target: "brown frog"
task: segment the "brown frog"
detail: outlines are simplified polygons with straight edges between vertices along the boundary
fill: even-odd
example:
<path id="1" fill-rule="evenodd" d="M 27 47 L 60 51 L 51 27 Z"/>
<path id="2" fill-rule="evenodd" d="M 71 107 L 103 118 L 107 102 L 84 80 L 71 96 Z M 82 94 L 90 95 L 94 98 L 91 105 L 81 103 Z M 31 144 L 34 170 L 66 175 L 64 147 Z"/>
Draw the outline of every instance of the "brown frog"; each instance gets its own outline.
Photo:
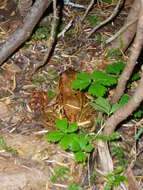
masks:
<path id="1" fill-rule="evenodd" d="M 72 70 L 66 70 L 61 76 L 59 82 L 59 94 L 60 94 L 63 106 L 64 112 L 68 120 L 72 122 L 77 122 L 79 118 L 83 107 L 84 101 L 85 98 L 83 93 L 79 91 L 74 91 L 72 88 L 72 81 L 76 79 L 76 72 Z"/>
<path id="2" fill-rule="evenodd" d="M 79 126 L 89 127 L 90 126 L 93 124 L 93 120 L 95 112 L 87 103 L 87 99 L 83 92 L 79 91 L 74 91 L 72 88 L 72 81 L 76 79 L 76 72 L 70 69 L 62 73 L 59 81 L 58 90 L 59 91 L 57 97 L 56 95 L 55 100 L 56 100 L 52 107 L 51 105 L 46 107 L 43 112 L 42 117 L 43 122 L 45 127 L 50 123 L 60 118 L 67 118 L 69 122 L 77 122 Z"/>

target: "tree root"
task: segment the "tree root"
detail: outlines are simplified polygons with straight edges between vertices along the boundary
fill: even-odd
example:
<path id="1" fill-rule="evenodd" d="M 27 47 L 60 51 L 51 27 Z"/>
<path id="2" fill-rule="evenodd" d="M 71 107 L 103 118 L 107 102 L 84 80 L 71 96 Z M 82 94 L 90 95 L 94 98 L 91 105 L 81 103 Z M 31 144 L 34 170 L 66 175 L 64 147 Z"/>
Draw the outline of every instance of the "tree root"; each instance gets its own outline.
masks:
<path id="1" fill-rule="evenodd" d="M 114 103 L 118 101 L 122 95 L 125 89 L 127 81 L 128 81 L 136 64 L 137 64 L 137 60 L 139 56 L 142 49 L 143 41 L 143 7 L 141 7 L 140 10 L 139 17 L 138 21 L 137 26 L 136 36 L 133 44 L 131 50 L 131 55 L 128 62 L 127 63 L 125 68 L 118 81 L 118 84 L 115 91 L 114 95 L 112 99 L 112 103 Z"/>
<path id="2" fill-rule="evenodd" d="M 129 60 L 126 66 L 124 71 L 119 79 L 115 94 L 112 100 L 114 103 L 118 101 L 123 93 L 127 82 L 133 70 L 141 51 L 143 43 L 143 0 L 140 0 L 140 9 L 137 26 L 136 36 L 131 51 L 131 55 Z M 103 135 L 108 135 L 114 132 L 118 124 L 125 119 L 139 106 L 143 99 L 143 68 L 141 68 L 141 78 L 134 94 L 131 98 L 129 102 L 122 107 L 109 118 L 107 120 L 105 124 L 105 127 L 103 131 Z M 100 155 L 101 166 L 103 170 L 105 173 L 114 171 L 113 170 L 113 164 L 107 144 L 103 143 L 104 142 L 99 142 L 98 145 L 98 153 L 102 152 L 103 153 L 98 155 Z"/>
<path id="3" fill-rule="evenodd" d="M 34 4 L 31 8 L 24 20 L 23 22 L 17 30 L 9 36 L 5 42 L 5 43 L 2 44 L 0 48 L 0 67 L 8 57 L 24 42 L 29 38 L 34 28 L 38 22 L 45 11 L 49 6 L 51 2 L 52 1 L 46 0 L 36 0 Z"/>
<path id="4" fill-rule="evenodd" d="M 124 51 L 125 51 L 131 43 L 135 35 L 137 26 L 137 21 L 139 14 L 140 5 L 140 1 L 139 0 L 135 0 L 133 3 L 133 4 L 128 14 L 128 16 L 123 27 L 114 35 L 106 41 L 107 45 L 109 42 L 109 47 L 108 47 L 109 49 L 114 48 L 112 49 L 120 48 L 120 38 L 123 42 L 123 47 L 121 47 L 123 52 Z"/>

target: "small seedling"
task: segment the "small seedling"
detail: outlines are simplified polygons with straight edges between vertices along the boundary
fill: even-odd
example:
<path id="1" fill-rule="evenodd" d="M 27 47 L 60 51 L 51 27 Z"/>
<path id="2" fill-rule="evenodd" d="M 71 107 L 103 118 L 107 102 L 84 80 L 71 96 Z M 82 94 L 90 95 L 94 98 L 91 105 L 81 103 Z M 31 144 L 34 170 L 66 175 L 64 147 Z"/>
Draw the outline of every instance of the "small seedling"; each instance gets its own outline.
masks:
<path id="1" fill-rule="evenodd" d="M 54 183 L 58 181 L 64 181 L 64 180 L 69 178 L 70 176 L 71 178 L 69 170 L 67 167 L 60 166 L 62 167 L 58 167 L 54 168 L 54 173 L 51 177 L 50 179 L 52 183 Z"/>
<path id="2" fill-rule="evenodd" d="M 83 190 L 83 188 L 79 186 L 79 185 L 74 182 L 68 187 L 68 190 Z"/>
<path id="3" fill-rule="evenodd" d="M 14 154 L 17 154 L 17 151 L 13 148 L 8 146 L 5 142 L 2 136 L 0 136 L 0 146 L 3 147 L 1 148 L 7 152 Z"/>
<path id="4" fill-rule="evenodd" d="M 35 32 L 32 37 L 32 39 L 39 41 L 37 40 L 44 40 L 42 39 L 48 40 L 50 36 L 50 29 L 45 27 L 39 27 Z"/>
<path id="5" fill-rule="evenodd" d="M 114 144 L 111 150 L 111 152 L 113 157 L 116 156 L 117 156 L 118 160 L 119 160 L 120 166 L 124 167 L 127 162 L 126 161 L 125 159 L 124 161 L 124 151 L 122 147 L 116 144 Z"/>
<path id="6" fill-rule="evenodd" d="M 87 15 L 87 19 L 91 25 L 92 24 L 94 27 L 97 26 L 101 21 L 98 19 L 97 19 L 96 15 L 89 15 L 88 17 Z"/>
<path id="7" fill-rule="evenodd" d="M 137 133 L 134 138 L 135 141 L 139 140 L 139 139 L 143 133 L 143 128 L 140 128 L 137 132 Z"/>
<path id="8" fill-rule="evenodd" d="M 117 57 L 121 55 L 121 51 L 118 47 L 117 49 L 112 49 L 108 51 L 105 57 L 107 59 L 111 57 Z"/>
<path id="9" fill-rule="evenodd" d="M 106 176 L 107 183 L 106 184 L 104 188 L 104 190 L 110 190 L 114 187 L 118 187 L 119 186 L 121 182 L 127 183 L 128 182 L 127 178 L 123 175 L 120 174 L 123 172 L 123 169 L 120 167 L 118 168 L 111 173 Z"/>

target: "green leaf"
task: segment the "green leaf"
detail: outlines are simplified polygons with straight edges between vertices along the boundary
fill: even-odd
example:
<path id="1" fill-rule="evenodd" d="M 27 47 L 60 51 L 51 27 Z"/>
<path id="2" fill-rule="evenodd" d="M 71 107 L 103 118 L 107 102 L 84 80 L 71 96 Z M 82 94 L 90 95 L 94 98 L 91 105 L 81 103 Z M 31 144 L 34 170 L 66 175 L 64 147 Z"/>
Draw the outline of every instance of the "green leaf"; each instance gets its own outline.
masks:
<path id="1" fill-rule="evenodd" d="M 94 82 L 94 83 L 91 84 L 88 90 L 88 92 L 92 95 L 97 97 L 104 96 L 105 92 L 106 94 L 107 88 L 102 85 L 99 83 Z"/>
<path id="2" fill-rule="evenodd" d="M 126 95 L 128 94 L 123 94 L 123 95 L 120 100 L 119 103 L 119 104 L 123 106 L 124 104 L 128 103 L 129 99 L 130 101 L 130 96 Z"/>
<path id="3" fill-rule="evenodd" d="M 106 183 L 105 188 L 104 186 L 104 190 L 111 190 L 113 185 L 112 183 Z"/>
<path id="4" fill-rule="evenodd" d="M 88 143 L 88 137 L 87 139 L 86 134 L 80 134 L 79 137 L 79 141 L 81 149 L 85 149 L 84 148 Z"/>
<path id="5" fill-rule="evenodd" d="M 105 57 L 108 58 L 112 57 L 116 57 L 120 55 L 121 53 L 120 49 L 118 48 L 116 49 L 112 49 L 108 51 Z"/>
<path id="6" fill-rule="evenodd" d="M 114 74 L 118 76 L 119 76 L 122 71 L 123 71 L 125 67 L 125 63 L 124 65 L 123 61 L 119 61 L 115 62 L 111 63 L 113 64 L 106 65 L 106 69 L 105 67 L 106 73 L 110 74 Z"/>
<path id="7" fill-rule="evenodd" d="M 94 27 L 100 23 L 101 21 L 98 19 L 97 19 L 96 15 L 89 15 L 88 14 L 87 19 Z"/>
<path id="8" fill-rule="evenodd" d="M 139 73 L 134 73 L 131 78 L 131 82 L 136 81 L 140 79 L 140 77 Z"/>
<path id="9" fill-rule="evenodd" d="M 89 74 L 88 73 L 80 72 L 81 73 L 77 73 L 77 80 L 74 80 L 72 83 L 72 88 L 75 90 L 79 89 L 82 90 L 88 87 L 91 82 L 91 79 Z"/>
<path id="10" fill-rule="evenodd" d="M 56 119 L 56 128 L 65 133 L 66 133 L 67 129 L 68 123 L 66 119 L 61 119 L 63 120 L 58 119 L 57 121 Z"/>
<path id="11" fill-rule="evenodd" d="M 72 133 L 77 131 L 78 129 L 78 127 L 76 123 L 72 123 L 71 125 L 70 123 L 67 129 L 67 133 Z"/>
<path id="12" fill-rule="evenodd" d="M 71 149 L 70 148 L 70 146 L 72 139 L 71 139 L 69 134 L 65 135 L 63 135 L 65 136 L 61 139 L 60 144 L 63 150 Z"/>
<path id="13" fill-rule="evenodd" d="M 65 134 L 59 131 L 52 131 L 54 132 L 50 132 L 46 133 L 46 140 L 50 141 L 51 142 L 57 142 L 61 140 L 64 135 Z"/>
<path id="14" fill-rule="evenodd" d="M 93 148 L 92 144 L 89 144 L 85 146 L 83 150 L 82 148 L 82 150 L 88 153 L 90 153 L 93 149 Z"/>
<path id="15" fill-rule="evenodd" d="M 82 151 L 78 151 L 80 152 L 77 152 L 74 154 L 75 158 L 76 161 L 79 162 L 85 162 L 87 158 L 85 154 L 85 153 L 82 152 Z"/>
<path id="16" fill-rule="evenodd" d="M 76 152 L 80 150 L 81 149 L 80 146 L 79 141 L 75 141 L 73 140 L 70 145 L 70 150 L 74 152 Z"/>
<path id="17" fill-rule="evenodd" d="M 105 86 L 111 86 L 115 84 L 117 84 L 117 80 L 116 77 L 114 77 L 103 72 L 98 70 L 97 70 L 93 72 L 93 80 L 97 83 L 99 83 Z"/>
<path id="18" fill-rule="evenodd" d="M 134 138 L 135 141 L 139 140 L 140 137 L 143 133 L 143 128 L 140 128 Z"/>
<path id="19" fill-rule="evenodd" d="M 74 182 L 68 187 L 68 190 L 83 190 L 83 188 L 82 188 L 77 184 Z"/>
<path id="20" fill-rule="evenodd" d="M 79 151 L 80 150 L 79 139 L 77 134 L 67 134 L 61 139 L 60 144 L 62 148 L 62 149 L 67 150 L 68 149 L 74 152 L 75 151 Z"/>
<path id="21" fill-rule="evenodd" d="M 141 118 L 143 114 L 143 111 L 139 109 L 140 110 L 135 111 L 133 114 L 135 118 Z"/>
<path id="22" fill-rule="evenodd" d="M 119 103 L 115 103 L 114 105 L 113 103 L 110 113 L 110 115 L 114 113 L 119 109 L 120 109 L 121 105 Z"/>
<path id="23" fill-rule="evenodd" d="M 128 181 L 126 177 L 122 175 L 118 175 L 115 177 L 114 184 L 117 188 L 120 184 L 120 182 L 124 182 L 127 183 Z"/>
<path id="24" fill-rule="evenodd" d="M 105 98 L 101 97 L 98 98 L 93 102 L 90 104 L 94 107 L 93 108 L 97 110 L 105 113 L 108 114 L 110 113 L 111 107 L 109 103 Z"/>

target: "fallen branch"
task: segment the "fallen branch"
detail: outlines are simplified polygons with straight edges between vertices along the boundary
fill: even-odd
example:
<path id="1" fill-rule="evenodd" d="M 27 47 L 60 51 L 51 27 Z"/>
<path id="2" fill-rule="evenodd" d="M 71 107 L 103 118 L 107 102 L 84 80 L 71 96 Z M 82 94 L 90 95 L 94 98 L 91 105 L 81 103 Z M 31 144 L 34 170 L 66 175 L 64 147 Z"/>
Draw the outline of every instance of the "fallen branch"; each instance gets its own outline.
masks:
<path id="1" fill-rule="evenodd" d="M 120 4 L 122 0 L 119 0 L 114 10 L 113 9 L 113 13 L 105 20 L 98 25 L 88 34 L 87 38 L 92 37 L 90 36 L 100 28 L 105 25 L 116 17 L 118 13 L 120 8 Z M 124 1 L 126 0 L 123 0 L 123 3 L 124 5 Z"/>
<path id="2" fill-rule="evenodd" d="M 95 2 L 95 0 L 91 0 L 91 1 L 84 14 L 82 18 L 82 22 L 83 22 L 90 10 L 94 4 Z"/>
<path id="3" fill-rule="evenodd" d="M 51 2 L 52 1 L 46 0 L 36 0 L 34 4 L 31 8 L 24 20 L 22 24 L 20 25 L 16 31 L 9 36 L 5 42 L 1 45 L 0 50 L 0 65 L 2 65 L 10 55 L 12 55 L 17 48 L 21 46 L 21 44 L 27 40 L 30 36 L 34 28 L 38 22 L 45 11 L 49 6 Z"/>

